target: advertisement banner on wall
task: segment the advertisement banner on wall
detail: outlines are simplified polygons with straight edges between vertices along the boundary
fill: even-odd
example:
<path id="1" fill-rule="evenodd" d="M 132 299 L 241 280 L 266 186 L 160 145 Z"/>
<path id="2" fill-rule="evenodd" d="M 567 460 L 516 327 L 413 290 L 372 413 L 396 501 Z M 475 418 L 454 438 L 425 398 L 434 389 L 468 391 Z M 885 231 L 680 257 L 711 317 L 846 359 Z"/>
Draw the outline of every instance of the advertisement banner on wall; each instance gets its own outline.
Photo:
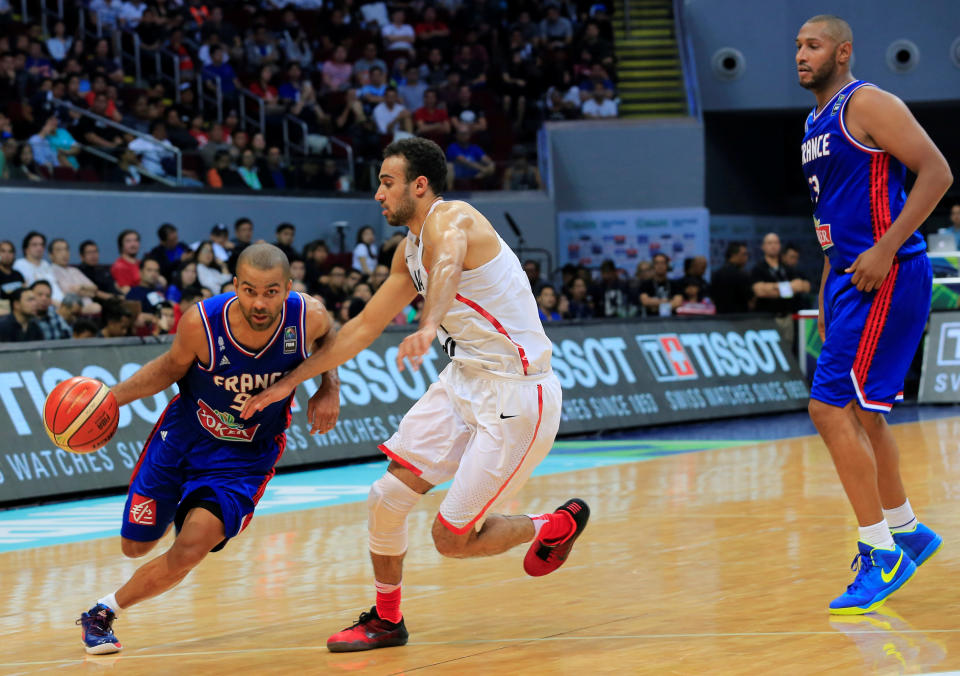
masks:
<path id="1" fill-rule="evenodd" d="M 925 341 L 918 398 L 919 403 L 960 403 L 960 312 L 931 312 Z"/>
<path id="2" fill-rule="evenodd" d="M 597 267 L 604 259 L 612 259 L 617 266 L 632 275 L 638 262 L 650 260 L 654 254 L 663 252 L 674 262 L 671 277 L 681 277 L 683 273 L 683 259 L 691 256 L 710 256 L 709 213 L 704 207 L 678 209 L 557 212 L 557 248 L 559 265 L 571 264 Z"/>
<path id="3" fill-rule="evenodd" d="M 758 319 L 650 320 L 553 325 L 546 329 L 554 344 L 553 367 L 563 387 L 561 435 L 804 408 L 808 393 L 795 361 L 770 319 Z M 113 386 L 167 348 L 162 344 L 97 345 L 91 340 L 82 345 L 31 351 L 0 351 L 0 420 L 7 432 L 0 440 L 0 503 L 127 485 L 145 439 L 176 391 L 174 387 L 121 408 L 118 432 L 106 446 L 91 455 L 77 455 L 55 448 L 43 430 L 41 412 L 45 397 L 58 383 L 74 375 L 93 377 Z M 375 447 L 394 432 L 403 414 L 426 390 L 449 360 L 438 346 L 432 346 L 419 371 L 398 371 L 395 362 L 398 345 L 406 333 L 389 331 L 340 368 L 341 414 L 335 429 L 324 435 L 309 435 L 305 408 L 318 383 L 308 380 L 296 392 L 286 450 L 279 466 L 288 467 L 379 455 Z"/>

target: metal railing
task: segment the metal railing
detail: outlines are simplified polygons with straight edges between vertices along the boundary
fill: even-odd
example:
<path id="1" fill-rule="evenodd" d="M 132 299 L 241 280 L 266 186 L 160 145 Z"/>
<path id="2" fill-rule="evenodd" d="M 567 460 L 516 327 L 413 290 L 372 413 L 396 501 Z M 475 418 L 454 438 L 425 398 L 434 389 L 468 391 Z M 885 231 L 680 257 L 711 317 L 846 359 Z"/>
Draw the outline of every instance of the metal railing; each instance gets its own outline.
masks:
<path id="1" fill-rule="evenodd" d="M 204 72 L 202 68 L 196 72 L 197 98 L 199 111 L 206 119 L 205 110 L 205 105 L 210 102 L 216 107 L 218 123 L 223 121 L 223 95 L 221 79 L 219 75 Z M 205 84 L 212 81 L 215 85 L 213 95 L 209 93 Z"/>
<path id="2" fill-rule="evenodd" d="M 689 114 L 702 122 L 702 112 L 700 102 L 699 84 L 696 69 L 696 65 L 693 45 L 686 22 L 683 0 L 673 0 L 674 25 L 678 51 L 680 59 Z"/>
<path id="3" fill-rule="evenodd" d="M 291 154 L 291 150 L 296 150 L 301 155 L 308 155 L 308 149 L 307 144 L 308 126 L 304 121 L 297 117 L 289 113 L 284 116 L 282 129 L 283 131 L 284 155 L 289 162 Z M 293 125 L 300 130 L 300 141 L 294 141 L 290 133 L 290 126 Z"/>
<path id="4" fill-rule="evenodd" d="M 143 84 L 141 58 L 141 40 L 139 34 L 132 30 L 124 28 L 123 30 L 118 30 L 114 32 L 114 52 L 119 60 L 122 68 L 126 71 L 126 64 L 132 62 L 134 71 L 135 83 L 139 86 Z M 124 38 L 129 37 L 132 47 L 132 51 L 126 51 L 124 47 Z"/>
<path id="5" fill-rule="evenodd" d="M 307 140 L 308 132 L 308 125 L 298 117 L 288 113 L 283 117 L 283 130 L 284 156 L 289 161 L 292 151 L 296 151 L 301 155 L 311 155 Z M 355 181 L 355 162 L 354 153 L 351 145 L 332 135 L 325 137 L 331 145 L 342 148 L 345 155 L 351 182 Z M 291 128 L 299 129 L 300 141 L 294 140 Z"/>
<path id="6" fill-rule="evenodd" d="M 238 88 L 239 100 L 239 108 L 240 124 L 242 129 L 249 132 L 248 123 L 253 127 L 255 124 L 257 132 L 264 132 L 266 124 L 265 101 L 248 89 Z M 255 115 L 247 115 L 247 99 L 253 100 L 255 111 Z"/>
<path id="7" fill-rule="evenodd" d="M 49 35 L 51 33 L 48 29 L 48 18 L 53 18 L 55 21 L 64 19 L 64 5 L 63 0 L 57 0 L 57 8 L 55 11 L 48 8 L 48 0 L 41 0 L 40 5 L 40 13 L 42 30 L 45 35 Z M 23 22 L 27 21 L 26 16 Z"/>
<path id="8" fill-rule="evenodd" d="M 154 145 L 162 147 L 165 151 L 174 153 L 176 160 L 176 173 L 174 177 L 161 176 L 145 170 L 141 171 L 145 176 L 165 185 L 172 186 L 182 185 L 182 151 L 168 142 L 164 143 L 147 134 L 143 133 L 105 117 L 98 115 L 67 101 L 52 99 L 53 104 L 75 112 L 121 132 L 147 141 Z M 115 164 L 118 163 L 118 158 L 110 153 L 96 147 L 84 143 L 84 138 L 77 141 L 85 151 Z"/>
<path id="9" fill-rule="evenodd" d="M 181 59 L 179 55 L 166 48 L 161 48 L 154 53 L 157 78 L 162 82 L 169 83 L 173 88 L 175 102 L 180 103 L 181 65 Z M 172 75 L 167 73 L 163 70 L 164 62 L 164 57 L 168 58 L 172 62 L 173 68 Z"/>

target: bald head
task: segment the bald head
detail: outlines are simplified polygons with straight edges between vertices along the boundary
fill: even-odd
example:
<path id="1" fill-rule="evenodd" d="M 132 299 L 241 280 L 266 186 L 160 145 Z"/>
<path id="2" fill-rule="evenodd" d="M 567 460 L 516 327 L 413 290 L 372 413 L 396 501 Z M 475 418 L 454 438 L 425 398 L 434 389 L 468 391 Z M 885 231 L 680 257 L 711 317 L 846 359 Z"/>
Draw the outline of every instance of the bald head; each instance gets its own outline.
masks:
<path id="1" fill-rule="evenodd" d="M 822 14 L 824 15 L 817 15 L 807 20 L 805 24 L 816 24 L 820 25 L 825 36 L 838 45 L 848 41 L 852 44 L 853 37 L 850 25 L 843 19 L 834 15 Z"/>
<path id="2" fill-rule="evenodd" d="M 260 271 L 269 271 L 277 267 L 282 268 L 284 278 L 289 278 L 290 272 L 289 262 L 285 254 L 276 246 L 265 243 L 257 243 L 246 247 L 239 256 L 237 263 L 237 269 L 244 265 Z"/>

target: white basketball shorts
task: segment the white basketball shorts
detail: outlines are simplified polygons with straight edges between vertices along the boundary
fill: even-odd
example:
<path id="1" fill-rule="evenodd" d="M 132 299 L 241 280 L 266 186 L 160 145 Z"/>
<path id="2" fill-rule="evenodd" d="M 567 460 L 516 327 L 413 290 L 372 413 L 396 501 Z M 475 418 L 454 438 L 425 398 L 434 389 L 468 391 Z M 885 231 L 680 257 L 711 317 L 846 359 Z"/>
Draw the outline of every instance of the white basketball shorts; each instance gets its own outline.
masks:
<path id="1" fill-rule="evenodd" d="M 439 520 L 452 531 L 461 535 L 473 528 L 479 530 L 490 510 L 512 498 L 551 449 L 560 421 L 562 397 L 560 383 L 553 373 L 530 377 L 503 377 L 461 366 L 452 361 L 402 419 L 396 433 L 378 448 L 388 456 L 435 486 L 452 478 L 453 482 L 440 507 Z"/>

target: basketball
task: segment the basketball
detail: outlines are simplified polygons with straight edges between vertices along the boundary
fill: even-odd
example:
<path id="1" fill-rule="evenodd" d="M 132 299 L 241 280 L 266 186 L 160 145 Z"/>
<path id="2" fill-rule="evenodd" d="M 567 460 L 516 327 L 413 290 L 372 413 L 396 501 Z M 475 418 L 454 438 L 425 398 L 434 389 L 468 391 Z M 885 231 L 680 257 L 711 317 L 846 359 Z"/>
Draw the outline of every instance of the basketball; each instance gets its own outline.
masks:
<path id="1" fill-rule="evenodd" d="M 105 384 L 92 378 L 75 376 L 57 385 L 47 398 L 44 407 L 44 426 L 49 437 L 59 448 L 76 453 L 89 453 L 97 450 L 110 440 L 117 429 L 119 420 L 119 410 L 115 396 Z"/>

